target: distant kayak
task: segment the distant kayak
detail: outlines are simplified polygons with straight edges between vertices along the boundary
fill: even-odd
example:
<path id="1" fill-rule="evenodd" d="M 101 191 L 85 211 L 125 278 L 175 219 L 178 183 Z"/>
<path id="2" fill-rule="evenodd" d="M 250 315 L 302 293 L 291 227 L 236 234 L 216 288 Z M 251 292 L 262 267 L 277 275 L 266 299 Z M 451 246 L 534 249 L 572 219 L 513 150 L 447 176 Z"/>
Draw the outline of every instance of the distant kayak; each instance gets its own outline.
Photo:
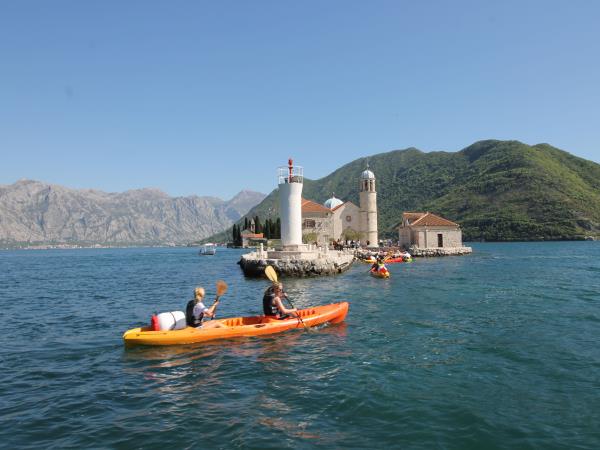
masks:
<path id="1" fill-rule="evenodd" d="M 395 263 L 412 262 L 412 258 L 406 258 L 406 259 L 403 257 L 396 257 L 394 258 L 386 259 L 385 262 L 386 264 L 391 263 Z"/>
<path id="2" fill-rule="evenodd" d="M 383 270 L 371 270 L 370 272 L 371 276 L 378 278 L 389 278 L 390 276 L 390 274 L 388 270 L 384 268 Z"/>
<path id="3" fill-rule="evenodd" d="M 304 325 L 296 318 L 290 318 L 282 320 L 263 316 L 252 316 L 221 319 L 217 320 L 228 328 L 213 328 L 207 329 L 188 327 L 179 330 L 159 331 L 152 331 L 151 326 L 134 328 L 125 332 L 123 336 L 126 345 L 167 345 L 188 344 L 220 339 L 256 336 L 277 333 L 292 329 L 303 329 Z M 326 323 L 338 323 L 343 321 L 348 313 L 349 302 L 342 302 L 298 310 L 299 314 L 306 326 L 310 327 Z"/>

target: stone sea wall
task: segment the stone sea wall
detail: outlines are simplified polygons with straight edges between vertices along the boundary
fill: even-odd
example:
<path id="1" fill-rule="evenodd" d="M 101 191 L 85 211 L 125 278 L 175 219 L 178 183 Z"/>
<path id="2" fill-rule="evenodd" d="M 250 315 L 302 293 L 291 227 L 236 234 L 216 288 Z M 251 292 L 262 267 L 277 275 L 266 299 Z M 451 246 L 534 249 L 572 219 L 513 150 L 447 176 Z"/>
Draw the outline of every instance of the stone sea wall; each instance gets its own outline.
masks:
<path id="1" fill-rule="evenodd" d="M 352 253 L 340 252 L 329 252 L 326 254 L 321 253 L 318 257 L 310 259 L 284 258 L 276 259 L 270 258 L 259 252 L 252 253 L 243 255 L 238 263 L 246 276 L 253 277 L 260 277 L 264 276 L 264 271 L 267 265 L 272 265 L 278 274 L 290 277 L 304 277 L 330 275 L 341 273 L 347 270 L 351 267 L 354 257 Z"/>
<path id="2" fill-rule="evenodd" d="M 414 257 L 431 257 L 464 255 L 472 253 L 472 248 L 463 246 L 459 247 L 445 248 L 420 248 L 412 245 L 407 251 Z M 367 259 L 378 253 L 377 251 L 373 251 L 361 248 L 355 251 L 355 255 L 357 259 Z M 402 251 L 396 247 L 385 247 L 380 249 L 381 252 L 386 255 L 399 255 Z"/>
<path id="3" fill-rule="evenodd" d="M 439 248 L 418 248 L 414 246 L 409 248 L 409 253 L 414 257 L 430 257 L 449 256 L 464 255 L 472 253 L 472 247 L 465 247 Z"/>

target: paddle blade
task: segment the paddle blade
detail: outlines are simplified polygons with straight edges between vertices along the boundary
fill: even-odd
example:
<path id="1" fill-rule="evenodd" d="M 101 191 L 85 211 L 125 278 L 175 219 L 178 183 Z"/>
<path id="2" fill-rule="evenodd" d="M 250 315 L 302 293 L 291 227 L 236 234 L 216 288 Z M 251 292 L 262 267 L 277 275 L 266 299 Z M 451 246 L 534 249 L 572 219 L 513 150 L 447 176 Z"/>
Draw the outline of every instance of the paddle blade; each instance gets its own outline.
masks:
<path id="1" fill-rule="evenodd" d="M 228 288 L 228 286 L 226 282 L 222 280 L 218 280 L 216 284 L 217 297 L 218 296 L 219 297 L 225 294 Z"/>
<path id="2" fill-rule="evenodd" d="M 275 283 L 279 280 L 278 279 L 277 275 L 273 267 L 269 265 L 265 269 L 265 274 L 270 281 L 274 283 Z"/>

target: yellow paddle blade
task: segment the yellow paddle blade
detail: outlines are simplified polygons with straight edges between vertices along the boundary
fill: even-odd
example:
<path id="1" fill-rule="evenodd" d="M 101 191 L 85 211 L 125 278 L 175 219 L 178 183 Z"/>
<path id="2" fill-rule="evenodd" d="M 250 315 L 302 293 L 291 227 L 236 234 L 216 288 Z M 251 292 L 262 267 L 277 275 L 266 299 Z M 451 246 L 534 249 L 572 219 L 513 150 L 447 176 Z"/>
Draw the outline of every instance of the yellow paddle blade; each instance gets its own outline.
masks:
<path id="1" fill-rule="evenodd" d="M 228 288 L 228 286 L 226 282 L 222 280 L 218 280 L 216 284 L 216 286 L 217 296 L 221 296 L 225 294 Z"/>
<path id="2" fill-rule="evenodd" d="M 267 277 L 271 282 L 276 283 L 278 280 L 277 274 L 272 266 L 271 267 L 270 265 L 265 268 L 265 274 Z"/>

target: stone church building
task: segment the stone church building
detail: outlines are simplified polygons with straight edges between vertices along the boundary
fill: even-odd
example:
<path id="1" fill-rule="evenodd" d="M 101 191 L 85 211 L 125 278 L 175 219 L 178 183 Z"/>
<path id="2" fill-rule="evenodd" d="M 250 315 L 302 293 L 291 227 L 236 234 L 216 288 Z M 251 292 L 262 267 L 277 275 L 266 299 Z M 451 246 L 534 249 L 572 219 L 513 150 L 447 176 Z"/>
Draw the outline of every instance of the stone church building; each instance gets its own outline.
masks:
<path id="1" fill-rule="evenodd" d="M 464 247 L 462 240 L 462 232 L 458 224 L 429 212 L 404 212 L 402 216 L 402 220 L 399 226 L 399 246 L 410 249 L 412 253 L 427 255 L 434 254 L 460 254 L 471 253 L 472 249 L 469 247 Z"/>
<path id="2" fill-rule="evenodd" d="M 359 181 L 359 206 L 349 201 L 345 202 L 334 195 L 322 205 L 306 199 L 302 199 L 302 232 L 305 237 L 321 246 L 328 245 L 333 241 L 360 240 L 361 244 L 374 247 L 378 246 L 377 215 L 376 193 L 375 186 L 375 174 L 368 168 L 362 172 Z"/>

